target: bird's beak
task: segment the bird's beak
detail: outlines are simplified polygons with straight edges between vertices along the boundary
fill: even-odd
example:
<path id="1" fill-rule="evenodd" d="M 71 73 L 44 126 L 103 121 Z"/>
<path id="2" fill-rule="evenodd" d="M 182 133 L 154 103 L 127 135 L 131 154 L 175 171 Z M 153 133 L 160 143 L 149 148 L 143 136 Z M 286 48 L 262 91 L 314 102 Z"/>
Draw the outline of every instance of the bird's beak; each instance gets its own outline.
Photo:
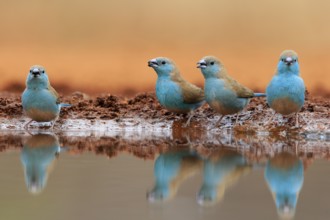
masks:
<path id="1" fill-rule="evenodd" d="M 197 64 L 197 68 L 203 69 L 206 68 L 207 65 L 206 64 L 205 60 L 200 60 Z"/>
<path id="2" fill-rule="evenodd" d="M 290 66 L 293 62 L 294 61 L 292 57 L 288 57 L 285 59 L 285 63 Z"/>
<path id="3" fill-rule="evenodd" d="M 291 219 L 293 216 L 295 212 L 295 208 L 287 204 L 288 205 L 284 205 L 278 208 L 280 209 L 278 210 L 280 215 L 286 219 Z"/>
<path id="4" fill-rule="evenodd" d="M 155 202 L 155 193 L 153 192 L 148 192 L 147 194 L 147 198 L 149 202 Z"/>
<path id="5" fill-rule="evenodd" d="M 32 69 L 31 73 L 32 73 L 34 77 L 38 77 L 36 76 L 41 75 L 40 70 L 37 68 L 33 68 L 35 69 Z"/>
<path id="6" fill-rule="evenodd" d="M 159 66 L 157 60 L 156 59 L 152 59 L 148 61 L 148 66 L 151 67 L 158 67 Z"/>

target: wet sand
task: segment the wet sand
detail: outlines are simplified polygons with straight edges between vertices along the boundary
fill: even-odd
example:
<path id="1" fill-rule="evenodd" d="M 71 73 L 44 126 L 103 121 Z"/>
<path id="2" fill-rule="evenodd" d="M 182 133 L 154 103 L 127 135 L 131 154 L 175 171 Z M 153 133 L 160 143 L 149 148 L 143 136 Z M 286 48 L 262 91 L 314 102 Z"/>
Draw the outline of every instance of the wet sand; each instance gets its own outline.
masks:
<path id="1" fill-rule="evenodd" d="M 21 148 L 25 139 L 34 134 L 44 132 L 59 136 L 60 144 L 73 154 L 79 154 L 87 152 L 104 155 L 110 158 L 124 152 L 131 154 L 144 159 L 153 159 L 162 152 L 187 148 L 193 148 L 206 158 L 221 149 L 227 148 L 236 150 L 245 155 L 251 160 L 261 162 L 281 151 L 289 151 L 298 155 L 308 161 L 314 158 L 330 159 L 330 100 L 324 98 L 307 96 L 305 104 L 300 113 L 300 128 L 294 127 L 294 118 L 283 118 L 278 114 L 271 123 L 265 125 L 271 116 L 273 111 L 266 105 L 265 98 L 258 98 L 252 99 L 246 110 L 241 113 L 238 124 L 234 125 L 236 117 L 228 117 L 224 118 L 221 128 L 214 128 L 219 116 L 206 105 L 197 110 L 189 127 L 183 127 L 188 115 L 180 115 L 169 112 L 160 106 L 155 97 L 155 93 L 141 93 L 132 98 L 128 98 L 106 94 L 97 96 L 91 96 L 78 92 L 61 98 L 63 102 L 70 103 L 72 107 L 63 109 L 59 120 L 56 124 L 54 130 L 48 129 L 47 123 L 43 124 L 32 123 L 29 133 L 23 130 L 23 126 L 29 119 L 23 115 L 19 94 L 2 92 L 0 96 L 0 151 Z"/>
<path id="2" fill-rule="evenodd" d="M 315 159 L 321 159 L 330 160 L 330 140 L 307 140 L 302 137 L 283 138 L 266 136 L 250 135 L 238 135 L 228 130 L 219 133 L 210 135 L 206 133 L 187 133 L 183 132 L 161 136 L 156 136 L 134 135 L 134 132 L 129 135 L 122 133 L 110 136 L 98 136 L 87 132 L 83 134 L 74 132 L 58 132 L 57 135 L 50 133 L 47 134 L 57 136 L 63 150 L 73 155 L 78 155 L 91 152 L 97 155 L 105 156 L 109 158 L 115 157 L 123 153 L 132 155 L 139 158 L 147 160 L 154 160 L 159 154 L 167 152 L 188 149 L 195 151 L 204 158 L 208 158 L 227 150 L 237 152 L 243 155 L 251 162 L 260 164 L 264 164 L 268 159 L 281 152 L 289 152 L 303 159 L 306 163 L 310 163 Z M 21 150 L 24 144 L 32 135 L 25 132 L 10 131 L 0 132 L 0 152 Z"/>

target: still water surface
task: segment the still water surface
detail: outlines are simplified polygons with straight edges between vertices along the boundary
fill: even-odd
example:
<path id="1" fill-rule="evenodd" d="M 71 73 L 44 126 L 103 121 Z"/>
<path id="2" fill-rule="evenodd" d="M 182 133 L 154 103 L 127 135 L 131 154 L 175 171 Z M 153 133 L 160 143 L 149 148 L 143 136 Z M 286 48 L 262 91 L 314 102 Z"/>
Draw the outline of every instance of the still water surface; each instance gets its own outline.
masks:
<path id="1" fill-rule="evenodd" d="M 254 160 L 233 149 L 222 148 L 204 156 L 193 149 L 171 150 L 155 155 L 154 159 L 141 159 L 127 152 L 122 152 L 110 159 L 101 154 L 97 155 L 88 150 L 78 154 L 73 154 L 68 145 L 66 149 L 60 147 L 56 136 L 44 134 L 29 137 L 22 144 L 22 148 L 9 148 L 0 153 L 0 196 L 0 219 L 82 219 L 220 219 L 329 219 L 330 177 L 330 163 L 324 159 L 305 158 L 288 151 L 278 152 L 271 157 L 261 161 Z"/>

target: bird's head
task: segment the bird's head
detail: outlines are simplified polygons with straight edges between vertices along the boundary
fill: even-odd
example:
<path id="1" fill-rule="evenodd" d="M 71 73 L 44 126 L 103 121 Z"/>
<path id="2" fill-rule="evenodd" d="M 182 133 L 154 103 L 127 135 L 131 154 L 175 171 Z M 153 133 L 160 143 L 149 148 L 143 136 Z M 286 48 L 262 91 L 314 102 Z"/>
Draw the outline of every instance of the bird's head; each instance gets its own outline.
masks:
<path id="1" fill-rule="evenodd" d="M 44 88 L 48 86 L 49 82 L 48 77 L 44 68 L 45 67 L 43 67 L 39 65 L 35 65 L 31 67 L 26 81 L 27 87 L 40 88 Z"/>
<path id="2" fill-rule="evenodd" d="M 158 76 L 170 76 L 172 72 L 173 73 L 176 68 L 176 66 L 174 62 L 170 59 L 165 57 L 159 57 L 152 59 L 148 61 L 148 66 L 153 68 L 156 72 Z"/>
<path id="3" fill-rule="evenodd" d="M 281 219 L 293 219 L 295 212 L 297 201 L 297 194 L 290 194 L 288 195 L 277 195 L 276 198 L 276 202 L 277 210 L 278 214 Z"/>
<path id="4" fill-rule="evenodd" d="M 216 78 L 218 77 L 219 73 L 223 68 L 223 66 L 220 60 L 217 58 L 213 56 L 205 56 L 207 57 L 203 57 L 197 64 L 197 68 L 200 68 L 205 79 L 206 78 Z"/>
<path id="5" fill-rule="evenodd" d="M 280 59 L 278 65 L 278 73 L 280 74 L 282 73 L 293 72 L 293 73 L 298 75 L 299 73 L 299 69 L 298 56 L 296 52 L 292 50 L 284 50 L 280 56 Z"/>
<path id="6" fill-rule="evenodd" d="M 197 196 L 197 203 L 202 206 L 209 206 L 213 205 L 217 202 L 219 198 L 217 198 L 218 194 L 217 189 L 212 187 L 207 187 L 203 186 L 200 190 Z"/>
<path id="7" fill-rule="evenodd" d="M 152 203 L 157 202 L 162 202 L 168 200 L 171 196 L 171 194 L 169 188 L 166 186 L 161 187 L 159 186 L 155 186 L 155 188 L 151 191 L 147 193 L 147 197 L 148 201 Z"/>
<path id="8" fill-rule="evenodd" d="M 37 176 L 28 176 L 29 174 L 28 172 L 26 178 L 26 183 L 28 191 L 33 194 L 37 194 L 41 193 L 45 186 L 46 179 L 45 178 L 41 178 Z"/>

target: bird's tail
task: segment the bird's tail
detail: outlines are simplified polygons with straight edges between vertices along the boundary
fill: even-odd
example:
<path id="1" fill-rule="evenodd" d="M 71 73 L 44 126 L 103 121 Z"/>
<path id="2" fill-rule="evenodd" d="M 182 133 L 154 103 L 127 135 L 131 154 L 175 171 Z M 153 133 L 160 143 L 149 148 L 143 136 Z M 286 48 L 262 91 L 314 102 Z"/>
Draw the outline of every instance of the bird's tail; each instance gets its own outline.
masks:
<path id="1" fill-rule="evenodd" d="M 65 103 L 60 103 L 60 107 L 71 107 L 73 105 Z"/>
<path id="2" fill-rule="evenodd" d="M 266 94 L 264 93 L 254 93 L 254 97 L 266 97 Z"/>

